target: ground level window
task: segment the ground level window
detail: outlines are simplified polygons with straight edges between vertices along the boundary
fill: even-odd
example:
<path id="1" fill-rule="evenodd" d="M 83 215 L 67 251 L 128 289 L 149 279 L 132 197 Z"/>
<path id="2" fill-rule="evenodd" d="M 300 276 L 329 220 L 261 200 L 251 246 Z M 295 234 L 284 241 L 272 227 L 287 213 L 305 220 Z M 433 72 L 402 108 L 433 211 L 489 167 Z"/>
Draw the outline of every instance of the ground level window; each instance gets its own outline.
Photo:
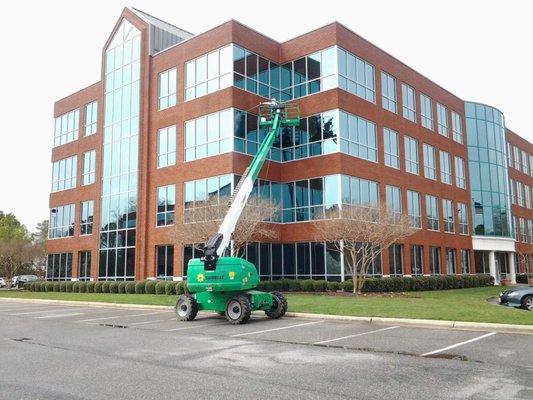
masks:
<path id="1" fill-rule="evenodd" d="M 162 246 L 156 246 L 156 265 L 157 269 L 156 273 L 157 279 L 172 280 L 173 276 L 174 266 L 174 247 L 171 245 L 164 245 Z"/>
<path id="2" fill-rule="evenodd" d="M 446 249 L 446 260 L 447 274 L 450 275 L 454 275 L 456 274 L 455 253 L 455 249 Z"/>
<path id="3" fill-rule="evenodd" d="M 72 276 L 72 253 L 59 253 L 57 254 L 49 254 L 47 260 L 46 280 L 71 280 Z"/>
<path id="4" fill-rule="evenodd" d="M 430 268 L 431 274 L 435 275 L 439 275 L 440 273 L 440 248 L 438 247 L 429 247 L 429 256 Z"/>
<path id="5" fill-rule="evenodd" d="M 91 274 L 91 251 L 82 251 L 78 253 L 78 279 L 81 281 L 86 281 L 90 280 Z"/>
<path id="6" fill-rule="evenodd" d="M 402 263 L 403 255 L 403 246 L 399 244 L 394 244 L 389 247 L 389 272 L 391 276 L 396 275 L 402 275 L 403 267 Z"/>
<path id="7" fill-rule="evenodd" d="M 469 251 L 465 249 L 461 249 L 461 273 L 464 274 L 468 274 L 469 272 Z"/>
<path id="8" fill-rule="evenodd" d="M 413 245 L 410 247 L 411 269 L 411 275 L 418 276 L 423 274 L 423 247 L 419 245 Z"/>

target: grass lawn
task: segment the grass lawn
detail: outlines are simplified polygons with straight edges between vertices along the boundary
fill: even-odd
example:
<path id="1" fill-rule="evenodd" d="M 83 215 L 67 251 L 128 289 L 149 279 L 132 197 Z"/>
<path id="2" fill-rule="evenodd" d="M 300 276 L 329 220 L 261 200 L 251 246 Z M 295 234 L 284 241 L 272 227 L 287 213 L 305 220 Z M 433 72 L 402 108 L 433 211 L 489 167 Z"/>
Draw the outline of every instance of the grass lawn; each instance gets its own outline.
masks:
<path id="1" fill-rule="evenodd" d="M 299 312 L 359 316 L 371 316 L 461 321 L 500 323 L 533 325 L 533 312 L 492 305 L 486 302 L 487 297 L 496 296 L 503 290 L 502 286 L 441 291 L 415 292 L 400 294 L 369 295 L 356 297 L 312 294 L 288 293 L 289 311 Z M 11 291 L 1 290 L 0 297 L 87 301 L 132 304 L 163 305 L 167 306 L 174 305 L 176 296 L 156 295 L 67 293 Z"/>

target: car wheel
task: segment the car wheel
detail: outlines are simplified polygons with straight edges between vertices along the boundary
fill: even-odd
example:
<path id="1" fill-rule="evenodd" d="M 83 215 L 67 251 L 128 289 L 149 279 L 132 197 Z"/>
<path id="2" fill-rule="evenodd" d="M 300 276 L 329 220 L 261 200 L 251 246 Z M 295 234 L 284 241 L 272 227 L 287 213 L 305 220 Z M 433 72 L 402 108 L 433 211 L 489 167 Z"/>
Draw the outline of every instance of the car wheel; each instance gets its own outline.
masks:
<path id="1" fill-rule="evenodd" d="M 525 296 L 522 301 L 522 308 L 527 310 L 529 311 L 533 311 L 533 296 Z"/>

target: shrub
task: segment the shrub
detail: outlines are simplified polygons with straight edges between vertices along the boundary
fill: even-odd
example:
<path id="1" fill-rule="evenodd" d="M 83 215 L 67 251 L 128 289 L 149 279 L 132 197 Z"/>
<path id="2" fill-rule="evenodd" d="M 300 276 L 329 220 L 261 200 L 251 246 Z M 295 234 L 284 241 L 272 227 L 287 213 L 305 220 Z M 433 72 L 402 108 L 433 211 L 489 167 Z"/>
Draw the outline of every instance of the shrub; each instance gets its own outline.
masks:
<path id="1" fill-rule="evenodd" d="M 161 295 L 165 294 L 167 282 L 165 281 L 158 281 L 155 286 L 155 294 L 160 295 Z"/>
<path id="2" fill-rule="evenodd" d="M 282 279 L 278 281 L 277 281 L 279 286 L 278 290 L 284 292 L 289 291 L 290 289 L 290 282 L 293 280 L 286 279 Z"/>
<path id="3" fill-rule="evenodd" d="M 166 283 L 165 281 L 165 294 L 168 295 L 175 295 L 176 293 L 176 286 L 175 282 L 171 281 L 167 281 Z"/>
<path id="4" fill-rule="evenodd" d="M 134 281 L 130 281 L 126 283 L 125 292 L 128 294 L 135 294 L 136 284 Z"/>
<path id="5" fill-rule="evenodd" d="M 77 281 L 72 283 L 72 292 L 77 293 L 79 292 L 79 281 L 78 283 Z"/>
<path id="6" fill-rule="evenodd" d="M 46 282 L 45 287 L 45 291 L 48 292 L 52 292 L 53 290 L 54 282 Z"/>
<path id="7" fill-rule="evenodd" d="M 95 289 L 95 283 L 97 282 L 90 281 L 86 283 L 86 292 L 89 293 L 94 293 Z"/>
<path id="8" fill-rule="evenodd" d="M 99 281 L 100 282 L 95 282 L 94 291 L 94 293 L 102 293 L 103 282 Z"/>
<path id="9" fill-rule="evenodd" d="M 114 282 L 110 282 L 109 287 L 109 293 L 117 294 L 119 289 L 119 282 L 113 281 Z"/>
<path id="10" fill-rule="evenodd" d="M 185 293 L 185 288 L 186 282 L 181 281 L 176 283 L 175 284 L 175 291 L 177 295 L 180 295 Z"/>
<path id="11" fill-rule="evenodd" d="M 126 288 L 127 282 L 123 281 L 118 284 L 118 293 L 121 294 L 125 294 L 126 292 Z"/>
<path id="12" fill-rule="evenodd" d="M 353 292 L 354 285 L 352 280 L 347 280 L 342 283 L 342 290 L 345 292 Z"/>
<path id="13" fill-rule="evenodd" d="M 59 292 L 60 290 L 60 282 L 54 282 L 53 289 L 54 292 Z"/>
<path id="14" fill-rule="evenodd" d="M 271 291 L 283 291 L 283 282 L 280 280 L 275 280 L 271 281 Z"/>
<path id="15" fill-rule="evenodd" d="M 144 292 L 147 294 L 154 294 L 156 293 L 155 289 L 157 282 L 158 281 L 152 280 L 148 280 L 147 282 L 146 280 Z"/>
<path id="16" fill-rule="evenodd" d="M 59 291 L 62 292 L 66 292 L 66 282 L 59 282 Z"/>
<path id="17" fill-rule="evenodd" d="M 327 281 L 323 280 L 314 280 L 313 283 L 314 291 L 317 292 L 325 292 L 327 289 Z"/>
<path id="18" fill-rule="evenodd" d="M 74 282 L 70 281 L 67 281 L 66 284 L 66 292 L 73 292 L 73 286 Z"/>
<path id="19" fill-rule="evenodd" d="M 301 290 L 304 292 L 313 292 L 314 290 L 314 281 L 310 279 L 306 279 L 308 280 L 302 280 L 300 284 L 301 286 Z"/>
<path id="20" fill-rule="evenodd" d="M 109 281 L 105 281 L 103 282 L 102 283 L 102 293 L 110 293 L 110 286 L 111 282 Z"/>
<path id="21" fill-rule="evenodd" d="M 33 287 L 33 291 L 38 292 L 40 291 L 40 286 L 41 282 L 40 281 L 36 281 L 35 283 L 34 281 Z"/>
<path id="22" fill-rule="evenodd" d="M 289 291 L 300 291 L 301 289 L 301 280 L 300 280 L 294 279 L 296 280 L 290 280 L 289 283 Z"/>
<path id="23" fill-rule="evenodd" d="M 137 281 L 135 285 L 135 293 L 138 294 L 145 294 L 146 281 Z"/>
<path id="24" fill-rule="evenodd" d="M 80 283 L 79 281 L 78 289 L 79 293 L 86 293 L 87 291 L 87 282 L 83 281 L 81 281 Z"/>
<path id="25" fill-rule="evenodd" d="M 341 285 L 340 282 L 332 281 L 328 281 L 327 284 L 327 290 L 330 291 L 335 292 L 341 289 Z"/>

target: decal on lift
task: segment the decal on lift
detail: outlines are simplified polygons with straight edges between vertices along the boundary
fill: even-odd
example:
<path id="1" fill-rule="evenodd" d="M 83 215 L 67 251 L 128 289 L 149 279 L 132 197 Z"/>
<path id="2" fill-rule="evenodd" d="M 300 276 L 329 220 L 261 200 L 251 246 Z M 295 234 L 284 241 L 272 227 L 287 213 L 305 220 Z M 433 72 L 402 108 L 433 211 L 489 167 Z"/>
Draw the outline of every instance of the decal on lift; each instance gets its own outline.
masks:
<path id="1" fill-rule="evenodd" d="M 200 273 L 198 274 L 197 274 L 196 278 L 197 282 L 201 283 L 203 282 L 205 278 L 204 274 Z"/>
<path id="2" fill-rule="evenodd" d="M 229 278 L 230 280 L 234 280 L 235 276 L 235 272 L 234 271 L 230 271 L 228 272 Z"/>

